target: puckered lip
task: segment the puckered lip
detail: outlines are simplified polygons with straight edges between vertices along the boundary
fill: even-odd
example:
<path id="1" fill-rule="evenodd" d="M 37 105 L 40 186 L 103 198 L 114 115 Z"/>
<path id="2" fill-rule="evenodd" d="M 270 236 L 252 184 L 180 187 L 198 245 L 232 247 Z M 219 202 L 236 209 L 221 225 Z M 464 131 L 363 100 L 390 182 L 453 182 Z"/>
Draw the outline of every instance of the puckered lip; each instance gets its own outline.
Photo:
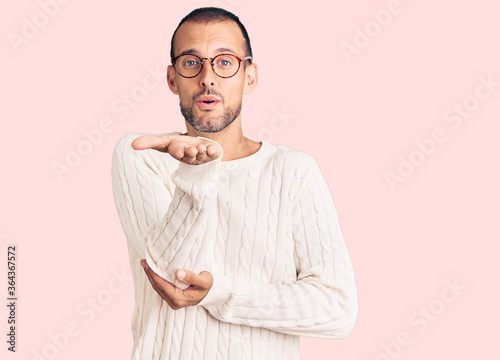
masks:
<path id="1" fill-rule="evenodd" d="M 211 101 L 217 102 L 221 101 L 216 97 L 211 95 L 204 95 L 206 96 L 202 96 L 197 100 L 198 102 Z"/>

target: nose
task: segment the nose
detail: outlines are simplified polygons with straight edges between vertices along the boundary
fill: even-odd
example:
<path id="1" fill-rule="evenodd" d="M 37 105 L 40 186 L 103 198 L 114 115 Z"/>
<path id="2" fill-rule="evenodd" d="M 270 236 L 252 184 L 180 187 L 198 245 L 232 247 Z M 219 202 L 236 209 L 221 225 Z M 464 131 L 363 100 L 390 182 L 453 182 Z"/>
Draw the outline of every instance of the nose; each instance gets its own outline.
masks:
<path id="1" fill-rule="evenodd" d="M 209 86 L 213 86 L 214 84 L 214 79 L 216 75 L 213 70 L 209 59 L 204 59 L 203 61 L 203 65 L 199 77 L 200 85 L 204 87 Z"/>

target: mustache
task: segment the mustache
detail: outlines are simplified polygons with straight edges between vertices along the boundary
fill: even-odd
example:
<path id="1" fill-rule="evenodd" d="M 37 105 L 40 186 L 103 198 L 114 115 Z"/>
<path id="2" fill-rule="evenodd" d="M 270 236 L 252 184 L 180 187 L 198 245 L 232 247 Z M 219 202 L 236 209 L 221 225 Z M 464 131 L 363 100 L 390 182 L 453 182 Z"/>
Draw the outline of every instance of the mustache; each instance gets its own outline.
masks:
<path id="1" fill-rule="evenodd" d="M 211 89 L 207 89 L 193 96 L 193 101 L 195 101 L 201 97 L 207 95 L 212 95 L 218 97 L 223 103 L 223 96 Z"/>

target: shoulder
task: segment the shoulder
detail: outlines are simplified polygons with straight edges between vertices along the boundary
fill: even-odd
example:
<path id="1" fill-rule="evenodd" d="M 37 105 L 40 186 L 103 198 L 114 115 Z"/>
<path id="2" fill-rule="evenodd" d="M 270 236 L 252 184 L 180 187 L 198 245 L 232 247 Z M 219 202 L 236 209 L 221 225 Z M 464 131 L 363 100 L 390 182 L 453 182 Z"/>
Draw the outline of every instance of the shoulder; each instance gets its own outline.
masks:
<path id="1" fill-rule="evenodd" d="M 329 190 L 327 186 L 322 172 L 317 162 L 313 156 L 303 151 L 296 150 L 290 147 L 282 145 L 273 145 L 277 149 L 276 156 L 283 158 L 282 177 L 282 182 L 288 184 L 290 190 L 288 193 L 292 200 L 292 204 L 296 204 L 297 199 L 301 197 L 309 197 L 314 193 L 318 194 L 321 190 L 323 194 L 327 194 Z"/>
<path id="2" fill-rule="evenodd" d="M 284 145 L 270 145 L 275 148 L 275 155 L 276 159 L 283 163 L 284 169 L 289 170 L 293 170 L 295 174 L 301 177 L 305 176 L 306 173 L 310 171 L 310 169 L 317 166 L 316 160 L 309 154 L 305 152 L 294 149 L 292 147 Z"/>
<path id="3" fill-rule="evenodd" d="M 268 152 L 269 156 L 264 166 L 273 174 L 273 179 L 280 185 L 282 193 L 294 200 L 300 193 L 304 183 L 309 182 L 312 174 L 318 166 L 314 158 L 309 154 L 303 151 L 296 150 L 289 146 L 281 145 L 268 144 L 267 144 L 272 150 Z"/>

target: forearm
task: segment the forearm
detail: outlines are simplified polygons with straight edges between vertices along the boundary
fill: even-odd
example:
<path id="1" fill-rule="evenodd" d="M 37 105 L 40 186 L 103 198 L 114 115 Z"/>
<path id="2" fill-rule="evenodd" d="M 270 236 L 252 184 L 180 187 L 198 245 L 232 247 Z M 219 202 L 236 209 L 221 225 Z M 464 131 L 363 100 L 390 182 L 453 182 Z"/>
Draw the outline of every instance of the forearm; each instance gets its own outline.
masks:
<path id="1" fill-rule="evenodd" d="M 217 181 L 218 169 L 218 161 L 214 161 L 200 165 L 190 165 L 182 163 L 173 175 L 173 179 L 176 186 L 173 200 L 170 205 L 167 213 L 161 223 L 151 228 L 146 235 L 146 260 L 153 271 L 163 278 L 181 289 L 188 287 L 176 279 L 175 271 L 181 267 L 197 273 L 203 270 L 207 253 L 214 241 L 215 226 L 217 222 L 217 197 L 208 190 L 212 188 L 209 184 Z"/>
<path id="2" fill-rule="evenodd" d="M 243 282 L 224 275 L 214 274 L 214 283 L 209 293 L 199 304 L 209 311 L 211 315 L 220 320 L 226 322 L 256 327 L 261 327 L 280 332 L 296 335 L 326 338 L 344 338 L 351 332 L 357 317 L 358 308 L 357 297 L 354 275 L 350 261 L 347 260 L 345 281 L 336 282 L 311 276 L 288 284 L 266 284 Z"/>
<path id="3" fill-rule="evenodd" d="M 136 152 L 131 146 L 131 142 L 141 134 L 127 132 L 118 142 L 113 152 L 111 173 L 113 193 L 117 211 L 128 242 L 129 249 L 134 249 L 141 257 L 145 257 L 145 235 L 151 227 L 162 222 L 174 195 L 175 186 L 169 177 L 165 176 L 160 168 L 151 157 L 149 152 Z M 166 171 L 174 172 L 173 168 Z"/>
<path id="4" fill-rule="evenodd" d="M 155 150 L 133 150 L 130 143 L 140 134 L 126 134 L 118 143 L 113 154 L 112 171 L 113 192 L 119 216 L 130 247 L 142 257 L 146 258 L 151 268 L 168 281 L 182 288 L 186 286 L 176 281 L 174 275 L 177 268 L 185 267 L 193 271 L 201 269 L 209 240 L 203 239 L 213 232 L 210 226 L 217 222 L 213 218 L 216 213 L 216 198 L 206 190 L 214 188 L 208 186 L 217 180 L 218 164 L 222 157 L 201 165 L 190 165 L 179 162 L 176 170 L 164 168 L 172 162 L 159 163 L 160 156 L 171 156 L 168 154 L 156 153 Z"/>

